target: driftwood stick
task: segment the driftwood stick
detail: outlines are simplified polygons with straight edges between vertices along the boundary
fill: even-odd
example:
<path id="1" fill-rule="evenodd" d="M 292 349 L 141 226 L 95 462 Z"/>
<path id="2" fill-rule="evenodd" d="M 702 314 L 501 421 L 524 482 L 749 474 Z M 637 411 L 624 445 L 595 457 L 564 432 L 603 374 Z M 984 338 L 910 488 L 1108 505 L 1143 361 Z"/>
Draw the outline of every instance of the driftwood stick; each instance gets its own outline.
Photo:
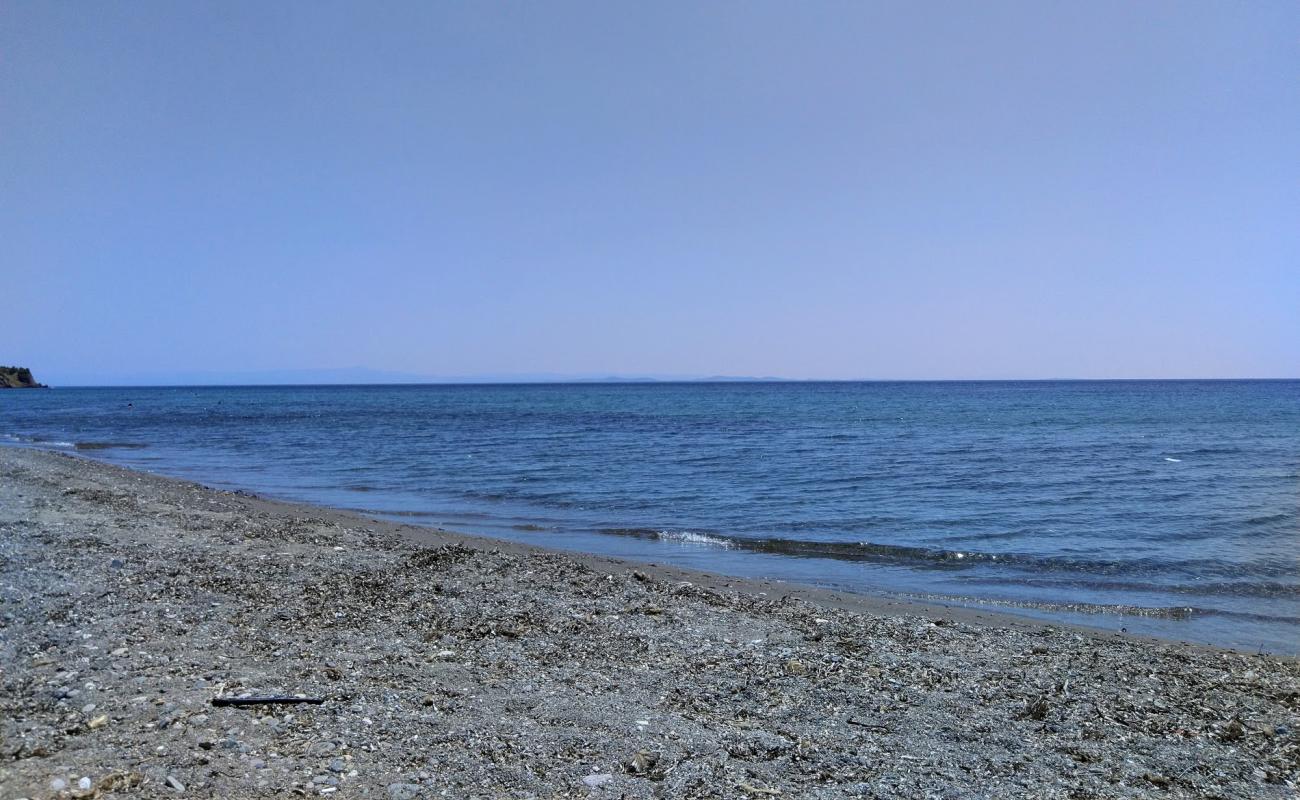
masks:
<path id="1" fill-rule="evenodd" d="M 211 700 L 211 704 L 218 707 L 229 706 L 243 706 L 285 704 L 309 704 L 318 705 L 324 702 L 326 698 L 318 698 L 283 696 L 256 696 L 252 697 L 216 697 Z"/>

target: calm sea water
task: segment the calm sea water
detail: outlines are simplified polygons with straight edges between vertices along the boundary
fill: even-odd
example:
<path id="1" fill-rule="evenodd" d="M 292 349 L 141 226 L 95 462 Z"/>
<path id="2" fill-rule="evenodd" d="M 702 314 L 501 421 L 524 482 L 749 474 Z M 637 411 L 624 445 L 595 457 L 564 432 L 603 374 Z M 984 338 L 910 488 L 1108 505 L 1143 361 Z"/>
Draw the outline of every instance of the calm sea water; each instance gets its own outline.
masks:
<path id="1" fill-rule="evenodd" d="M 50 447 L 194 480 L 541 544 L 869 592 L 982 604 L 1107 628 L 1288 653 L 1300 651 L 1300 381 L 1164 382 L 809 383 L 52 389 L 0 393 L 0 435 L 11 444 Z"/>

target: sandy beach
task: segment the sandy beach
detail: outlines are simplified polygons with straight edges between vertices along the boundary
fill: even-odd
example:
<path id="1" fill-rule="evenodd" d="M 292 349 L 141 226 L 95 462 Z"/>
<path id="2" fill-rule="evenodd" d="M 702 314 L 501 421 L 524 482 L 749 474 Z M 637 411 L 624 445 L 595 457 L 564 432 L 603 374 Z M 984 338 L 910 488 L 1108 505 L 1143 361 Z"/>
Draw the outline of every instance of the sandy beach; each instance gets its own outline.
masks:
<path id="1" fill-rule="evenodd" d="M 2 448 L 0 469 L 0 798 L 156 796 L 237 797 L 935 797 L 1295 797 L 1300 780 L 1300 666 L 1293 660 L 1044 625 L 1009 617 L 879 600 L 567 554 L 366 519 L 346 512 L 275 502 L 47 452 Z M 268 694 L 322 698 L 320 705 L 213 707 L 212 699 Z"/>

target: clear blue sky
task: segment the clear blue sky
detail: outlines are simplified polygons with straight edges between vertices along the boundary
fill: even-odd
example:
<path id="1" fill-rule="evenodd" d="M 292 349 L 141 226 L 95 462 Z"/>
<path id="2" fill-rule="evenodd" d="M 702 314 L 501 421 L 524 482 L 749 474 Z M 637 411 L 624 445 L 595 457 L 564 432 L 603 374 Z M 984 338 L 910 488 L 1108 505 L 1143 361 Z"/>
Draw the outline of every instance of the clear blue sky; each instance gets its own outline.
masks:
<path id="1" fill-rule="evenodd" d="M 9 2 L 0 5 L 0 275 L 6 301 L 0 328 L 0 363 L 28 364 L 47 380 L 71 383 L 114 369 L 136 374 L 361 366 L 426 374 L 720 374 L 828 378 L 1300 376 L 1300 4 L 1288 2 L 850 3 Z"/>

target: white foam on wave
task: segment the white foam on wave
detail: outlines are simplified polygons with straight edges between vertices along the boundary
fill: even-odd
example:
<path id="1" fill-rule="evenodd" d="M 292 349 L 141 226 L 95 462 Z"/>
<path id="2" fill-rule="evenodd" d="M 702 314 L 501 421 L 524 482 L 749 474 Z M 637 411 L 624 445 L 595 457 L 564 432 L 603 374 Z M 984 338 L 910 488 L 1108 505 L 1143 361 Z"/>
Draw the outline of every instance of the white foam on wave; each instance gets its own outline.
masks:
<path id="1" fill-rule="evenodd" d="M 76 449 L 76 443 L 67 441 L 53 440 L 46 440 L 8 433 L 3 433 L 3 438 L 8 441 L 14 442 L 23 445 L 32 445 L 43 448 L 61 448 Z"/>
<path id="2" fill-rule="evenodd" d="M 706 545 L 724 548 L 731 548 L 731 543 L 723 539 L 705 534 L 688 531 L 659 531 L 656 536 L 662 540 L 687 544 Z"/>
<path id="3" fill-rule="evenodd" d="M 1167 462 L 1177 463 L 1181 463 L 1182 460 L 1180 459 L 1169 457 L 1164 457 Z"/>

